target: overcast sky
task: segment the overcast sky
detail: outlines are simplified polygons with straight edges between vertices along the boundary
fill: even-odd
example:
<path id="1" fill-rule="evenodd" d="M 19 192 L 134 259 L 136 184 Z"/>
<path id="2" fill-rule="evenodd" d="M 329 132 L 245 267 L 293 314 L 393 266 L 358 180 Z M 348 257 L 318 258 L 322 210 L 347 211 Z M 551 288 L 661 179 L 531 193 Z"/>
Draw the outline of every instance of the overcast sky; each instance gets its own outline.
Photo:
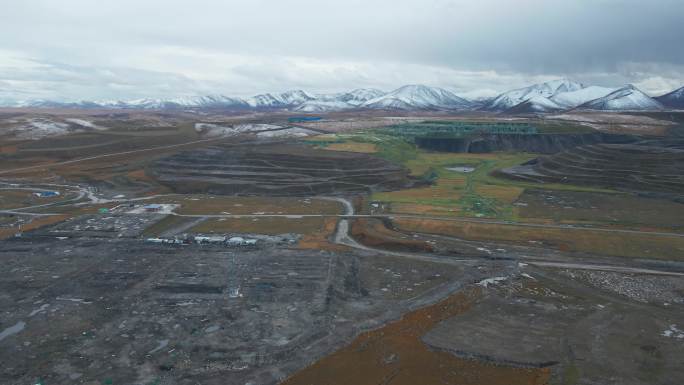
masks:
<path id="1" fill-rule="evenodd" d="M 314 92 L 332 92 L 370 86 L 385 90 L 416 83 L 446 87 L 468 97 L 484 96 L 546 80 L 565 77 L 592 84 L 611 86 L 633 83 L 654 96 L 684 85 L 684 0 L 266 0 L 4 0 L 0 14 L 0 99 L 50 98 L 64 100 L 186 96 L 215 93 L 240 96 L 298 88 Z"/>

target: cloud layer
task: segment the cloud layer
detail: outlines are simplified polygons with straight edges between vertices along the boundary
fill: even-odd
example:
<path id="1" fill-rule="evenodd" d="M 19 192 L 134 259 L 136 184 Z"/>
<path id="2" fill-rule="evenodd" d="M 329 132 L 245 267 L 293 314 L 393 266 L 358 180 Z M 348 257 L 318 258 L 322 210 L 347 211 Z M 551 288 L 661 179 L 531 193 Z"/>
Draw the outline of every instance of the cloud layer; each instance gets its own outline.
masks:
<path id="1" fill-rule="evenodd" d="M 320 93 L 362 87 L 389 89 L 410 82 L 444 86 L 467 96 L 484 96 L 536 82 L 564 76 L 608 87 L 632 82 L 653 94 L 659 94 L 684 85 L 684 50 L 680 49 L 684 28 L 684 2 L 677 0 L 579 0 L 573 1 L 551 0 L 402 0 L 368 0 L 324 1 L 305 0 L 195 1 L 165 0 L 98 2 L 87 0 L 24 0 L 3 8 L 0 20 L 0 92 L 0 99 L 50 98 L 64 100 L 179 96 L 214 93 L 244 96 L 260 92 L 302 88 Z"/>

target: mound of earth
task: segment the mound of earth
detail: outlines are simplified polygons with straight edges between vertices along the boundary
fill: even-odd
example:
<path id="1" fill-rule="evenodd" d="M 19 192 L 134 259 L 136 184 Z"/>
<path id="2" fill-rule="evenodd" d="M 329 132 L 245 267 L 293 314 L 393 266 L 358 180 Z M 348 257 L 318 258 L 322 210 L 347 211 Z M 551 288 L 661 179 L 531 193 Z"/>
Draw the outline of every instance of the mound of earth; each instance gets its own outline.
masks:
<path id="1" fill-rule="evenodd" d="M 212 147 L 180 153 L 157 161 L 153 168 L 153 172 L 160 182 L 180 193 L 204 193 L 234 195 L 299 196 L 330 194 L 366 193 L 406 188 L 413 184 L 407 170 L 379 158 L 366 154 L 330 151 L 315 149 L 307 146 L 289 145 L 267 145 L 240 148 L 230 147 Z"/>
<path id="2" fill-rule="evenodd" d="M 680 201 L 684 200 L 684 150 L 678 146 L 656 145 L 650 142 L 639 144 L 601 144 L 577 147 L 554 155 L 540 157 L 528 163 L 499 171 L 499 174 L 508 177 L 545 183 L 562 183 L 609 188 L 674 199 Z"/>

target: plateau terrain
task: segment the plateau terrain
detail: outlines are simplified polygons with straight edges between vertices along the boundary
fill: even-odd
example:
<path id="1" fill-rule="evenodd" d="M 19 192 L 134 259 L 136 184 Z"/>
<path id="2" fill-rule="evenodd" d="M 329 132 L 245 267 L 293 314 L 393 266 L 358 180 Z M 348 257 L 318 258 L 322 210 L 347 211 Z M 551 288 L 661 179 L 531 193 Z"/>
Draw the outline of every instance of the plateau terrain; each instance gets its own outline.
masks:
<path id="1" fill-rule="evenodd" d="M 561 80 L 510 91 L 488 100 L 469 100 L 443 88 L 407 85 L 389 93 L 370 88 L 320 96 L 301 91 L 259 95 L 248 99 L 219 96 L 157 100 L 77 102 L 26 101 L 0 108 L 0 384 L 188 384 L 532 384 L 684 384 L 684 115 L 680 91 L 653 99 L 633 86 L 611 89 Z"/>

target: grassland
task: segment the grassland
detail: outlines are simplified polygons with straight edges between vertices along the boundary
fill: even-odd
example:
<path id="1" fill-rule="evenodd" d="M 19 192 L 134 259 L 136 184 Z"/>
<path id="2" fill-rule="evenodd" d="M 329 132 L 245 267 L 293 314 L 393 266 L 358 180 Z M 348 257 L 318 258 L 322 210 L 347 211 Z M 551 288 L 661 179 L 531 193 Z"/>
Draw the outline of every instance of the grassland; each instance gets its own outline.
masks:
<path id="1" fill-rule="evenodd" d="M 371 143 L 353 142 L 349 142 L 345 143 L 333 143 L 326 147 L 328 150 L 339 151 L 353 152 L 368 153 L 374 153 L 378 151 L 377 146 Z"/>
<path id="2" fill-rule="evenodd" d="M 458 358 L 453 354 L 428 348 L 421 340 L 422 336 L 441 321 L 467 311 L 478 296 L 478 292 L 470 291 L 457 294 L 438 303 L 406 314 L 402 318 L 376 330 L 362 333 L 349 345 L 318 361 L 284 381 L 285 385 L 324 383 L 333 385 L 340 384 L 421 384 L 455 383 L 462 384 L 503 384 L 512 385 L 516 384 L 539 385 L 549 383 L 550 369 L 514 368 L 483 363 L 478 361 Z"/>
<path id="3" fill-rule="evenodd" d="M 605 227 L 617 225 L 645 231 L 656 229 L 664 231 L 684 231 L 684 204 L 662 199 L 647 198 L 626 194 L 617 194 L 571 191 L 558 191 L 526 189 L 525 193 L 521 195 L 517 202 L 519 217 L 523 220 L 547 220 L 556 223 L 572 223 L 597 224 Z"/>
<path id="4" fill-rule="evenodd" d="M 323 220 L 323 224 L 321 228 L 313 232 L 303 234 L 297 246 L 298 248 L 303 249 L 339 251 L 348 251 L 348 247 L 346 246 L 334 243 L 331 239 L 337 227 L 338 219 L 333 217 L 325 217 Z"/>
<path id="5" fill-rule="evenodd" d="M 416 240 L 409 236 L 389 229 L 382 221 L 376 219 L 366 218 L 357 218 L 352 222 L 351 233 L 354 239 L 363 244 L 370 247 L 388 250 L 420 252 L 431 252 L 433 249 L 431 245 L 423 241 Z"/>
<path id="6" fill-rule="evenodd" d="M 52 203 L 64 200 L 64 196 L 47 197 L 41 198 L 34 195 L 33 191 L 17 189 L 4 189 L 0 191 L 0 209 L 4 209 L 4 210 Z"/>
<path id="7" fill-rule="evenodd" d="M 451 236 L 463 239 L 479 241 L 490 241 L 517 244 L 528 246 L 538 246 L 549 247 L 564 251 L 589 253 L 598 255 L 673 260 L 684 260 L 684 237 L 643 233 L 635 234 L 600 232 L 590 229 L 566 228 L 545 228 L 509 225 L 505 224 L 451 222 L 429 219 L 396 218 L 394 223 L 397 228 L 403 231 L 434 234 Z"/>
<path id="8" fill-rule="evenodd" d="M 51 216 L 39 217 L 31 220 L 30 222 L 22 224 L 21 226 L 5 227 L 0 228 L 0 240 L 8 238 L 13 236 L 18 233 L 35 230 L 40 228 L 58 223 L 67 219 L 71 216 L 68 215 L 55 215 Z"/>

